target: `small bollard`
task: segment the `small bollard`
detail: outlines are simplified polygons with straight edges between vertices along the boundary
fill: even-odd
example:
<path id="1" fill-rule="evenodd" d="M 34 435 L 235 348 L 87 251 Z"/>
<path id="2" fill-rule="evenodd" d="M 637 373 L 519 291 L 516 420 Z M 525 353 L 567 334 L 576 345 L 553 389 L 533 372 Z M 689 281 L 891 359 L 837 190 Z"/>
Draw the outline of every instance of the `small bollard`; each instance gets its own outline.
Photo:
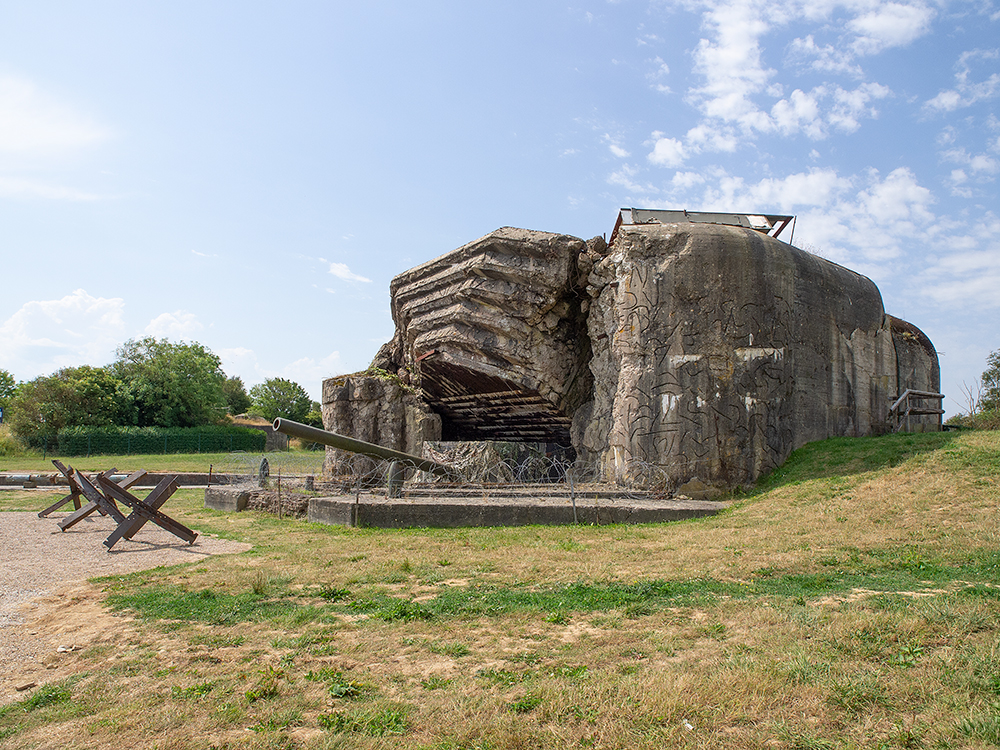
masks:
<path id="1" fill-rule="evenodd" d="M 305 491 L 314 491 L 314 476 L 308 474 L 305 479 Z"/>
<path id="2" fill-rule="evenodd" d="M 402 497 L 405 474 L 405 469 L 400 462 L 394 461 L 390 463 L 387 476 L 387 497 L 392 498 Z"/>

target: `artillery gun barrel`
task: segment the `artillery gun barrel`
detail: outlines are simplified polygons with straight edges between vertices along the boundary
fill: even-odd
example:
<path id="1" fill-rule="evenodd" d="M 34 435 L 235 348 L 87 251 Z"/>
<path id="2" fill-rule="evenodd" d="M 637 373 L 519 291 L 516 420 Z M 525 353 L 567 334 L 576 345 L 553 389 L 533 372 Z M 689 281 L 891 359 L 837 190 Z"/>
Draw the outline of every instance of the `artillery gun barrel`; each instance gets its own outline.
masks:
<path id="1" fill-rule="evenodd" d="M 371 457 L 395 461 L 438 476 L 453 478 L 458 474 L 452 467 L 413 455 L 317 428 L 287 419 L 278 418 L 273 421 L 273 430 L 287 435 L 322 444 L 338 449 L 356 453 Z"/>

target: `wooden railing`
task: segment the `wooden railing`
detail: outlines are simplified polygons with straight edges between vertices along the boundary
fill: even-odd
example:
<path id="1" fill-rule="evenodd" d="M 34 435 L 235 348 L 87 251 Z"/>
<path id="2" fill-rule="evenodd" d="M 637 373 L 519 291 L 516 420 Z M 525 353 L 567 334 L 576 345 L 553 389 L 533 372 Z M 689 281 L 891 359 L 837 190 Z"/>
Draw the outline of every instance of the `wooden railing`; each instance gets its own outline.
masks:
<path id="1" fill-rule="evenodd" d="M 888 416 L 890 421 L 895 420 L 894 432 L 899 432 L 905 424 L 906 431 L 910 431 L 911 423 L 910 416 L 938 415 L 938 429 L 941 429 L 944 410 L 941 408 L 944 394 L 932 392 L 906 389 L 890 407 Z M 928 401 L 937 401 L 937 408 L 932 408 L 924 403 Z"/>

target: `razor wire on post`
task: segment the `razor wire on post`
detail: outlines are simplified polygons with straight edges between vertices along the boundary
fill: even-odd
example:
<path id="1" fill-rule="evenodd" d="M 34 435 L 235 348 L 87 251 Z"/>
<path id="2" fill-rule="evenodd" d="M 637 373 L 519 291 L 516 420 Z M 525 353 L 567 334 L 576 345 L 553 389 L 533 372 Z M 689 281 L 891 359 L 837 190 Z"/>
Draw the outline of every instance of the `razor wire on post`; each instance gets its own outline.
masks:
<path id="1" fill-rule="evenodd" d="M 424 471 L 413 461 L 375 458 L 339 449 L 328 449 L 325 454 L 271 453 L 263 454 L 233 453 L 218 465 L 216 483 L 253 491 L 270 489 L 269 477 L 279 474 L 287 491 L 360 498 L 398 498 L 475 496 L 486 501 L 511 497 L 566 496 L 575 504 L 578 497 L 659 501 L 673 497 L 677 490 L 676 474 L 670 467 L 635 459 L 629 461 L 614 472 L 604 472 L 598 463 L 575 459 L 569 451 L 548 455 L 539 450 L 523 449 L 516 455 L 505 455 L 491 443 L 461 443 L 444 452 L 438 444 L 425 446 L 425 458 L 438 463 L 450 458 L 451 473 L 444 477 Z M 692 462 L 685 462 L 685 473 L 693 470 Z"/>
<path id="2" fill-rule="evenodd" d="M 580 459 L 573 448 L 549 443 L 483 442 L 425 442 L 419 456 L 282 419 L 274 421 L 274 430 L 302 439 L 314 439 L 327 445 L 320 468 L 316 453 L 231 454 L 226 467 L 220 466 L 220 481 L 248 490 L 256 498 L 269 490 L 268 476 L 279 473 L 287 492 L 337 497 L 352 496 L 356 502 L 405 501 L 444 502 L 467 500 L 528 503 L 546 500 L 572 502 L 575 521 L 577 517 L 577 500 L 584 500 L 591 506 L 622 501 L 660 502 L 677 497 L 679 481 L 695 478 L 701 462 L 684 457 L 671 466 L 636 459 L 610 464 Z M 258 507 L 268 500 L 253 501 Z"/>

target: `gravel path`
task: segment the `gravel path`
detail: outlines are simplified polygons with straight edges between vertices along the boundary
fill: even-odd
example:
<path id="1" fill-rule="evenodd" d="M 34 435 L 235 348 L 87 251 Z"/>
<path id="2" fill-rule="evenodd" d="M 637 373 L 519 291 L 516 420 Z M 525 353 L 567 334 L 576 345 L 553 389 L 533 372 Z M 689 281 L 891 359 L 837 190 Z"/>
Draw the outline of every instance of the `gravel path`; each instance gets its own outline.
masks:
<path id="1" fill-rule="evenodd" d="M 25 623 L 36 617 L 61 594 L 93 577 L 132 572 L 161 566 L 201 560 L 211 555 L 242 552 L 252 545 L 201 535 L 191 546 L 149 522 L 133 540 L 120 540 L 110 553 L 102 543 L 115 528 L 113 520 L 94 514 L 63 533 L 58 529 L 57 521 L 66 514 L 58 513 L 40 520 L 34 512 L 0 512 L 0 674 L 21 669 L 38 662 L 40 655 L 52 646 Z M 33 602 L 40 597 L 48 597 L 49 603 Z"/>

